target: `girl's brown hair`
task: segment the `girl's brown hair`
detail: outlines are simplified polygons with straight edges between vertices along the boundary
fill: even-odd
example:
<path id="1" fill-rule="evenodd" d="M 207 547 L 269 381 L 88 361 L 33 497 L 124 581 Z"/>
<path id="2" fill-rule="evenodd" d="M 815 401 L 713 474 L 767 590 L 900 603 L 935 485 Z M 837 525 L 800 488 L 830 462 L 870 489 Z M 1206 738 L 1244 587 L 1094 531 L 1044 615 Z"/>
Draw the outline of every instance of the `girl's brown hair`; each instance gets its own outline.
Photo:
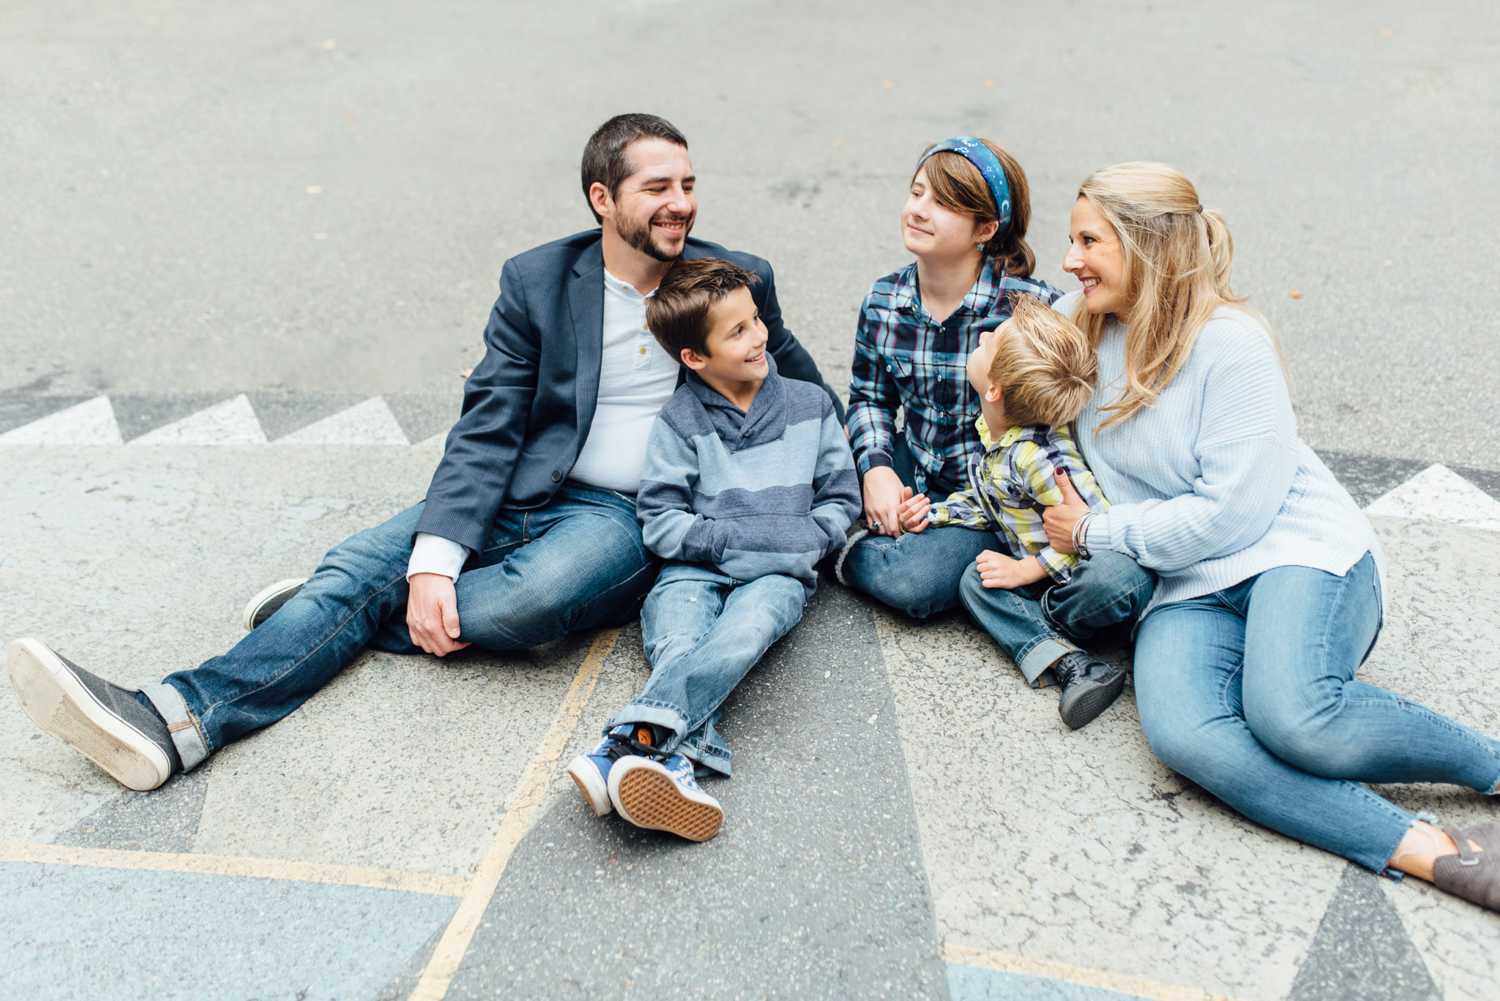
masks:
<path id="1" fill-rule="evenodd" d="M 978 223 L 999 222 L 996 205 L 979 169 L 959 153 L 944 151 L 936 153 L 918 165 L 912 176 L 925 169 L 929 186 L 936 201 L 949 210 L 972 216 Z M 990 139 L 980 139 L 1001 162 L 1009 189 L 1012 210 L 1010 224 L 1000 228 L 984 246 L 983 253 L 992 258 L 1005 274 L 1024 277 L 1032 274 L 1035 268 L 1035 255 L 1025 240 L 1030 214 L 1029 185 L 1020 164 L 1008 153 Z"/>

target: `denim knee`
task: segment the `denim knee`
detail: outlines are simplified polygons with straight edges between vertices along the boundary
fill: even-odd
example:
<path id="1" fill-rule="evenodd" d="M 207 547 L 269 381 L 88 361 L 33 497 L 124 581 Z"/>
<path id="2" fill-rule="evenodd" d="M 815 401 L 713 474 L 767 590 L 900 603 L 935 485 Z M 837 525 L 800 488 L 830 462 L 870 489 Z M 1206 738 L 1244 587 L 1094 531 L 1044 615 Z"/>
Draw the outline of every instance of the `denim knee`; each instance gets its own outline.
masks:
<path id="1" fill-rule="evenodd" d="M 971 565 L 964 572 L 959 582 L 959 595 L 961 604 L 972 613 L 978 608 L 984 607 L 987 589 L 983 587 L 982 580 L 976 566 Z"/>
<path id="2" fill-rule="evenodd" d="M 1247 687 L 1245 694 L 1245 718 L 1250 731 L 1263 746 L 1282 761 L 1310 774 L 1335 778 L 1348 778 L 1357 761 L 1364 760 L 1362 750 L 1340 740 L 1330 725 L 1337 709 L 1331 704 L 1315 709 L 1295 708 L 1276 698 L 1257 697 L 1255 690 Z M 1359 759 L 1349 756 L 1355 751 L 1361 752 Z"/>
<path id="3" fill-rule="evenodd" d="M 867 540 L 856 544 L 856 549 L 845 568 L 851 584 L 888 606 L 913 618 L 924 619 L 948 606 L 953 596 L 952 580 L 935 580 L 932 573 L 914 572 L 916 568 L 902 565 L 896 543 L 883 540 Z"/>
<path id="4" fill-rule="evenodd" d="M 1153 595 L 1156 581 L 1155 575 L 1125 555 L 1108 551 L 1097 553 L 1076 567 L 1069 581 L 1051 588 L 1047 593 L 1046 604 L 1049 615 L 1061 625 L 1091 631 L 1133 622 L 1143 611 Z"/>

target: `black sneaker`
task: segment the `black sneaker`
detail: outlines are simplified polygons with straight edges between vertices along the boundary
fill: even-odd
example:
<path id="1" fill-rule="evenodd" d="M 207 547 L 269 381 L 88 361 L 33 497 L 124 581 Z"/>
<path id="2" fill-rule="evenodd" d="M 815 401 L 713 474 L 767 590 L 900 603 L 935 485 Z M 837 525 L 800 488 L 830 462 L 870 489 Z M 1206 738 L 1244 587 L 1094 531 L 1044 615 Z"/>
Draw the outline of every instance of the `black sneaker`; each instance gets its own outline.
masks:
<path id="1" fill-rule="evenodd" d="M 1072 730 L 1081 728 L 1096 718 L 1116 700 L 1123 690 L 1125 682 L 1125 670 L 1106 662 L 1091 659 L 1081 651 L 1073 651 L 1064 655 L 1052 668 L 1061 689 L 1059 713 L 1064 723 Z"/>
<path id="2" fill-rule="evenodd" d="M 40 729 L 64 741 L 128 788 L 144 792 L 161 786 L 181 765 L 165 720 L 137 700 L 134 692 L 108 682 L 74 665 L 34 638 L 22 638 L 9 643 L 7 654 L 9 678 L 25 711 Z"/>
<path id="3" fill-rule="evenodd" d="M 266 587 L 255 595 L 246 605 L 242 615 L 242 625 L 245 630 L 250 631 L 259 626 L 301 590 L 306 582 L 307 578 L 296 578 L 279 581 Z"/>

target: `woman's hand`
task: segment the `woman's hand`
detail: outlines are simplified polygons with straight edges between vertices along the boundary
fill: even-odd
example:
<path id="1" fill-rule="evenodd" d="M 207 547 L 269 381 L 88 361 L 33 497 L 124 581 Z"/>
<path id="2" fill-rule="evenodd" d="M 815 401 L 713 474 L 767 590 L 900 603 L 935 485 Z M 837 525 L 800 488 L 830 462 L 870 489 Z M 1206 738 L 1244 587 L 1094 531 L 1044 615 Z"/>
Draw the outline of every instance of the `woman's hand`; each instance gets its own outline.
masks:
<path id="1" fill-rule="evenodd" d="M 1062 503 L 1047 507 L 1043 513 L 1045 531 L 1052 549 L 1069 555 L 1075 552 L 1072 535 L 1075 524 L 1089 512 L 1089 508 L 1073 487 L 1065 472 L 1058 471 L 1056 478 L 1058 487 L 1063 497 Z"/>
<path id="2" fill-rule="evenodd" d="M 862 481 L 865 517 L 873 532 L 894 537 L 902 533 L 900 511 L 902 503 L 912 496 L 911 488 L 903 486 L 899 476 L 889 466 L 872 467 L 865 475 Z"/>
<path id="3" fill-rule="evenodd" d="M 900 525 L 903 531 L 910 533 L 921 533 L 929 524 L 930 501 L 925 494 L 916 494 L 905 499 L 899 510 Z M 904 493 L 910 493 L 910 488 L 904 488 Z"/>

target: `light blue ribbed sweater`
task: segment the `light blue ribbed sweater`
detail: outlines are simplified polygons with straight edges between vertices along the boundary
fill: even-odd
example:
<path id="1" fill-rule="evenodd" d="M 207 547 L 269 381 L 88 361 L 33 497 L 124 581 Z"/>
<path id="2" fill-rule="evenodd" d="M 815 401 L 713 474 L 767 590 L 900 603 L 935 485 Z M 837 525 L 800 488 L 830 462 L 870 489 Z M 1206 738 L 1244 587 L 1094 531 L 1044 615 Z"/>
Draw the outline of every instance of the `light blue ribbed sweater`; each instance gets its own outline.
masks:
<path id="1" fill-rule="evenodd" d="M 1096 392 L 1076 423 L 1076 442 L 1112 506 L 1090 520 L 1085 541 L 1089 548 L 1120 551 L 1159 573 L 1159 584 L 1147 612 L 1161 605 L 1219 591 L 1273 567 L 1296 564 L 1342 575 L 1370 550 L 1383 577 L 1384 559 L 1368 519 L 1311 448 L 1298 438 L 1290 397 L 1276 349 L 1263 326 L 1246 312 L 1221 306 L 1201 331 L 1184 366 L 1151 406 L 1118 425 L 1100 431 L 1101 408 L 1120 398 L 1125 379 L 1125 327 L 1112 319 L 1100 343 Z M 1075 291 L 1053 307 L 1071 318 L 1082 294 Z"/>

